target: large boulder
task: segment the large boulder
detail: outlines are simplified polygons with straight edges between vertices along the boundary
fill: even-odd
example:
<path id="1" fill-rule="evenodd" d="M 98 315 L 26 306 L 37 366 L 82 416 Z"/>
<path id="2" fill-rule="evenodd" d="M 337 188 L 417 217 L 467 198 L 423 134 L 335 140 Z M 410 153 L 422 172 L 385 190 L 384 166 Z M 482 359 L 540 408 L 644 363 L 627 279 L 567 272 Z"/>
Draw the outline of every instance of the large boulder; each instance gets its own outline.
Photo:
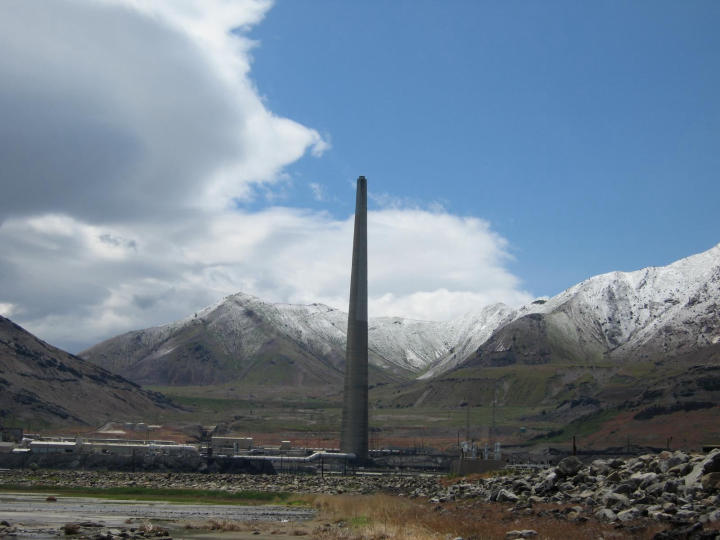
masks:
<path id="1" fill-rule="evenodd" d="M 498 493 L 496 499 L 499 502 L 517 502 L 519 499 L 519 497 L 510 491 L 505 489 L 501 489 Z"/>
<path id="2" fill-rule="evenodd" d="M 642 512 L 637 508 L 631 507 L 631 508 L 621 511 L 617 513 L 617 519 L 621 521 L 630 521 L 640 517 Z"/>
<path id="3" fill-rule="evenodd" d="M 658 481 L 658 475 L 653 472 L 636 472 L 631 475 L 630 478 L 631 481 L 636 482 L 636 486 L 644 489 L 657 481 Z"/>
<path id="4" fill-rule="evenodd" d="M 575 456 L 568 456 L 560 461 L 557 466 L 557 471 L 562 477 L 574 476 L 583 466 L 582 462 Z"/>
<path id="5" fill-rule="evenodd" d="M 533 487 L 533 491 L 536 493 L 544 493 L 550 491 L 554 489 L 559 479 L 558 474 L 554 471 L 552 471 L 546 475 L 544 479 Z"/>
<path id="6" fill-rule="evenodd" d="M 626 508 L 630 505 L 630 501 L 628 497 L 622 494 L 613 492 L 609 492 L 602 496 L 602 501 L 606 506 L 611 507 L 615 509 L 620 508 Z"/>
<path id="7" fill-rule="evenodd" d="M 608 508 L 600 508 L 594 514 L 596 518 L 600 520 L 611 521 L 616 521 L 617 517 L 616 513 L 612 510 Z"/>
<path id="8" fill-rule="evenodd" d="M 716 491 L 720 490 L 720 472 L 711 472 L 702 476 L 701 483 L 704 490 L 709 491 Z"/>
<path id="9" fill-rule="evenodd" d="M 602 474 L 606 474 L 610 469 L 607 461 L 601 459 L 597 459 L 592 462 L 590 469 L 590 473 L 594 475 Z"/>
<path id="10" fill-rule="evenodd" d="M 685 487 L 691 487 L 699 483 L 703 475 L 714 472 L 720 472 L 720 449 L 714 449 L 701 461 L 695 465 L 690 473 L 685 476 Z"/>

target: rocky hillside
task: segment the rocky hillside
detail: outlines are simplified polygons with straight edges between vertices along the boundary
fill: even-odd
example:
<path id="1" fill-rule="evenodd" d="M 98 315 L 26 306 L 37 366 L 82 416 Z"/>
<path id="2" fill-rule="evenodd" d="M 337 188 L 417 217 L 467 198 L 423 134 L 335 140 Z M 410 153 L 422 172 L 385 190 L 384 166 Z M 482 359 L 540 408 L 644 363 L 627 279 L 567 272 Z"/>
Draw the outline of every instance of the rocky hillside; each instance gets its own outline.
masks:
<path id="1" fill-rule="evenodd" d="M 106 370 L 45 343 L 4 317 L 0 317 L 0 424 L 7 424 L 15 422 L 24 424 L 29 421 L 34 425 L 81 424 L 96 425 L 110 419 L 118 420 L 159 419 L 168 412 L 177 410 L 163 395 L 142 390 L 136 384 Z"/>

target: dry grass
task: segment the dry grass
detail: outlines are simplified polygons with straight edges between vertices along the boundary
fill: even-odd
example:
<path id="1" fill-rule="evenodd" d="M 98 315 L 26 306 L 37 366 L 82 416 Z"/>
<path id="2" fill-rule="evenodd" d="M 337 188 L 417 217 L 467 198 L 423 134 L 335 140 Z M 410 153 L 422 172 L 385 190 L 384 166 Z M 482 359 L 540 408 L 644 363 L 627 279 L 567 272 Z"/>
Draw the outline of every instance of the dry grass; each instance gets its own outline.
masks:
<path id="1" fill-rule="evenodd" d="M 426 540 L 440 538 L 431 530 L 426 527 L 420 518 L 421 514 L 425 511 L 422 504 L 403 498 L 384 495 L 353 496 L 337 495 L 319 495 L 314 497 L 313 503 L 320 513 L 334 521 L 334 526 L 326 525 L 315 530 L 313 534 L 316 538 L 323 539 L 345 538 L 362 539 L 379 539 L 392 538 L 402 540 Z"/>
<path id="2" fill-rule="evenodd" d="M 485 503 L 469 501 L 436 505 L 422 501 L 384 495 L 353 496 L 349 495 L 314 495 L 312 502 L 322 515 L 332 521 L 313 530 L 313 537 L 323 540 L 341 539 L 368 540 L 394 539 L 403 540 L 436 540 L 459 537 L 469 540 L 504 539 L 507 531 L 521 529 L 532 529 L 538 532 L 537 538 L 544 539 L 595 538 L 616 539 L 649 539 L 664 527 L 658 524 L 638 523 L 625 524 L 622 528 L 592 519 L 584 522 L 555 517 L 567 515 L 566 506 L 550 505 L 538 505 L 530 516 L 513 513 L 511 507 L 497 503 Z"/>
<path id="3" fill-rule="evenodd" d="M 204 521 L 199 521 L 189 522 L 184 525 L 184 528 L 190 530 L 194 529 L 220 531 L 243 531 L 248 529 L 248 526 L 246 522 L 242 522 L 223 519 L 211 519 Z"/>
<path id="4" fill-rule="evenodd" d="M 283 537 L 309 536 L 315 524 L 311 522 L 275 522 L 249 521 L 238 521 L 223 519 L 210 519 L 203 521 L 186 522 L 183 527 L 188 530 L 204 530 L 218 532 L 232 532 L 237 534 L 228 536 L 226 538 L 267 537 Z"/>

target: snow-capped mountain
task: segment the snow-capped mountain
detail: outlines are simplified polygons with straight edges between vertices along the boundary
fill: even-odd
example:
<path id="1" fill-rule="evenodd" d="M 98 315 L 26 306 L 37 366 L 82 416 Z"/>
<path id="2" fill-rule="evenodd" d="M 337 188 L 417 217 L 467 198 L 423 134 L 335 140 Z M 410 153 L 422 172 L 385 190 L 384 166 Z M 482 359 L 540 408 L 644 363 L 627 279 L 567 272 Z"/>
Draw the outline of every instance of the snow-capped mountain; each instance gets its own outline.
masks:
<path id="1" fill-rule="evenodd" d="M 458 365 L 481 345 L 488 340 L 495 330 L 516 318 L 517 311 L 504 304 L 498 303 L 483 308 L 477 312 L 468 313 L 450 321 L 439 323 L 440 331 L 446 338 L 446 342 L 451 345 L 442 356 L 426 366 L 426 371 L 420 375 L 418 379 L 429 379 Z"/>
<path id="2" fill-rule="evenodd" d="M 620 360 L 644 355 L 683 354 L 720 342 L 720 244 L 706 252 L 683 259 L 665 267 L 653 267 L 633 272 L 614 272 L 590 278 L 547 300 L 538 300 L 516 309 L 500 304 L 486 306 L 451 321 L 436 322 L 391 318 L 374 318 L 369 321 L 369 359 L 378 374 L 384 373 L 391 377 L 430 379 L 465 363 L 507 362 L 524 361 L 531 363 L 546 362 L 559 355 L 565 360 L 600 358 Z M 273 304 L 239 292 L 187 318 L 162 326 L 128 333 L 103 342 L 82 353 L 83 357 L 142 383 L 162 384 L 209 384 L 241 377 L 273 383 L 278 377 L 288 384 L 322 384 L 342 381 L 347 313 L 320 304 L 304 305 Z"/>
<path id="3" fill-rule="evenodd" d="M 623 360 L 662 355 L 666 357 L 689 353 L 720 342 L 720 244 L 707 251 L 681 260 L 664 267 L 651 267 L 632 272 L 613 272 L 590 278 L 545 301 L 535 301 L 516 310 L 512 317 L 497 328 L 495 333 L 474 356 L 503 357 L 506 362 L 513 351 L 512 337 L 529 335 L 529 324 L 544 335 L 536 338 L 533 348 L 524 338 L 525 356 L 532 357 L 542 354 L 536 349 L 562 351 L 570 360 L 573 355 L 579 359 L 601 358 Z M 519 352 L 517 342 L 513 352 Z M 548 343 L 540 344 L 543 339 Z"/>
<path id="4" fill-rule="evenodd" d="M 302 378 L 308 383 L 341 379 L 344 361 L 347 319 L 346 313 L 321 304 L 304 305 L 272 304 L 249 295 L 241 293 L 229 296 L 189 317 L 166 325 L 127 333 L 99 344 L 81 353 L 82 357 L 142 382 L 160 384 L 202 384 L 243 376 L 253 369 L 261 358 L 263 363 L 284 359 L 302 364 L 301 371 L 310 371 Z M 371 364 L 396 377 L 409 378 L 445 356 L 459 343 L 475 343 L 467 333 L 483 331 L 482 319 L 467 315 L 457 322 L 442 323 L 394 318 L 378 318 L 369 320 L 369 359 Z M 203 364 L 212 370 L 202 369 Z"/>
<path id="5" fill-rule="evenodd" d="M 520 315 L 526 312 L 553 313 L 562 310 L 576 325 L 584 327 L 606 346 L 611 353 L 627 353 L 649 347 L 655 350 L 666 352 L 684 351 L 720 342 L 720 244 L 705 252 L 683 259 L 664 267 L 652 267 L 633 272 L 613 272 L 591 278 L 569 289 L 540 306 L 531 304 L 520 310 Z"/>

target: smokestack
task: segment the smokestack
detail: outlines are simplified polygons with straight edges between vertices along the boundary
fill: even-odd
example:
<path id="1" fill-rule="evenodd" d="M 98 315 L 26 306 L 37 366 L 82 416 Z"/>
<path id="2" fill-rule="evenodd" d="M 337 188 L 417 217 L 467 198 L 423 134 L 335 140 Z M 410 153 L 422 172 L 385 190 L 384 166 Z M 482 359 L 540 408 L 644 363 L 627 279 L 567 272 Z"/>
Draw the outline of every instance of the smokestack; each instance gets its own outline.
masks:
<path id="1" fill-rule="evenodd" d="M 367 297 L 367 182 L 364 176 L 360 176 L 357 181 L 356 206 L 354 232 L 350 296 L 349 305 L 343 411 L 340 446 L 342 452 L 354 453 L 359 461 L 366 461 L 368 456 L 368 320 Z"/>

